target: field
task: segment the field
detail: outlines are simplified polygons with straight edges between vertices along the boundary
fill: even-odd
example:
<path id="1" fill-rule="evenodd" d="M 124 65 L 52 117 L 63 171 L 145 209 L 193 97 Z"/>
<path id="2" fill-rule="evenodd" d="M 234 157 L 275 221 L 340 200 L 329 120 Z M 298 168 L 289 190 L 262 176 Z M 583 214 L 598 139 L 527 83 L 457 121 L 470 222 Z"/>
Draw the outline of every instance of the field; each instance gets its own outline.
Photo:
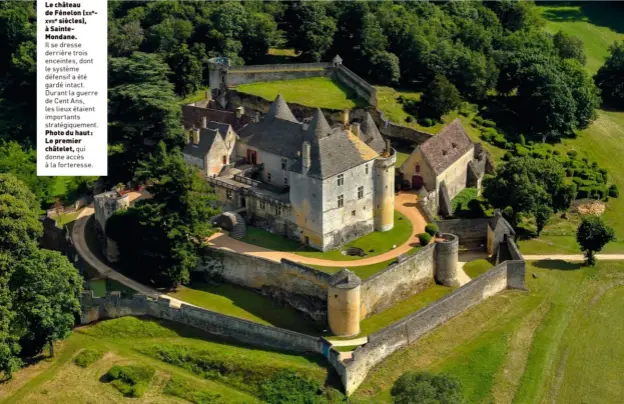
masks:
<path id="1" fill-rule="evenodd" d="M 328 381 L 328 371 L 318 358 L 306 357 L 266 351 L 222 342 L 188 327 L 181 327 L 171 323 L 126 317 L 76 329 L 68 339 L 57 346 L 57 356 L 52 359 L 45 359 L 18 372 L 11 381 L 0 384 L 0 403 L 59 403 L 78 402 L 99 403 L 122 402 L 149 403 L 181 403 L 188 402 L 172 395 L 182 396 L 186 398 L 219 394 L 219 401 L 193 401 L 197 403 L 252 403 L 261 402 L 258 398 L 259 386 L 277 372 L 284 369 L 290 369 L 322 386 Z M 103 377 L 112 366 L 129 364 L 147 367 L 156 370 L 143 398 L 126 398 Z M 75 365 L 73 361 L 85 347 L 105 353 L 102 357 L 86 368 Z"/>
<path id="2" fill-rule="evenodd" d="M 395 379 L 408 370 L 424 370 L 449 373 L 461 379 L 468 403 L 538 403 L 542 402 L 565 403 L 618 403 L 624 394 L 624 365 L 621 360 L 624 350 L 624 340 L 612 337 L 622 332 L 624 316 L 621 308 L 624 303 L 624 262 L 600 262 L 596 268 L 582 268 L 578 265 L 559 261 L 541 261 L 530 264 L 527 269 L 527 286 L 531 292 L 511 291 L 502 293 L 455 318 L 427 335 L 415 344 L 392 355 L 372 371 L 356 393 L 353 402 L 391 402 L 389 391 Z"/>
<path id="3" fill-rule="evenodd" d="M 326 77 L 315 77 L 310 78 L 243 84 L 236 87 L 237 91 L 258 96 L 268 100 L 273 101 L 278 94 L 281 94 L 287 102 L 314 107 L 333 109 L 349 109 L 366 104 L 355 96 L 351 96 L 349 90 L 342 85 Z"/>

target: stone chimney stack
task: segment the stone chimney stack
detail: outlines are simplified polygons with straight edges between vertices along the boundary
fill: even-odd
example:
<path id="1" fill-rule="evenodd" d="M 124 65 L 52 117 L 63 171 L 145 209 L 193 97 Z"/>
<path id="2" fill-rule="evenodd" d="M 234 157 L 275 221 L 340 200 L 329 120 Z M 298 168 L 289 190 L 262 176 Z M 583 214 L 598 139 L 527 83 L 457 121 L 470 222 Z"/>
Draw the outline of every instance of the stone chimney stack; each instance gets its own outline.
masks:
<path id="1" fill-rule="evenodd" d="M 351 126 L 351 131 L 353 134 L 359 138 L 361 138 L 361 136 L 360 123 L 352 123 Z"/>
<path id="2" fill-rule="evenodd" d="M 384 154 L 386 157 L 391 155 L 392 151 L 392 149 L 390 139 L 385 139 L 385 147 Z"/>
<path id="3" fill-rule="evenodd" d="M 200 129 L 193 128 L 193 144 L 198 145 L 200 141 Z"/>
<path id="4" fill-rule="evenodd" d="M 239 119 L 241 118 L 244 113 L 244 107 L 240 106 L 237 108 L 236 109 L 236 118 Z"/>
<path id="5" fill-rule="evenodd" d="M 202 128 L 207 128 L 207 117 L 202 117 Z"/>
<path id="6" fill-rule="evenodd" d="M 304 143 L 303 141 L 302 154 L 302 160 L 303 174 L 307 173 L 311 165 L 311 146 L 309 142 L 305 141 Z"/>

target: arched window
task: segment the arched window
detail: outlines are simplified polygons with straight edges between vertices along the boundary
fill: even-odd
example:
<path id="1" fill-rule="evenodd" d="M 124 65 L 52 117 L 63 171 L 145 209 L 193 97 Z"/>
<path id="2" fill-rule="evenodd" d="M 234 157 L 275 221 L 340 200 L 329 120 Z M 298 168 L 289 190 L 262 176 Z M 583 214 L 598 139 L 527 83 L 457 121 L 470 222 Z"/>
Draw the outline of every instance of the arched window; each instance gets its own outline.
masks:
<path id="1" fill-rule="evenodd" d="M 420 173 L 420 164 L 416 164 L 415 168 L 415 172 L 418 173 Z"/>

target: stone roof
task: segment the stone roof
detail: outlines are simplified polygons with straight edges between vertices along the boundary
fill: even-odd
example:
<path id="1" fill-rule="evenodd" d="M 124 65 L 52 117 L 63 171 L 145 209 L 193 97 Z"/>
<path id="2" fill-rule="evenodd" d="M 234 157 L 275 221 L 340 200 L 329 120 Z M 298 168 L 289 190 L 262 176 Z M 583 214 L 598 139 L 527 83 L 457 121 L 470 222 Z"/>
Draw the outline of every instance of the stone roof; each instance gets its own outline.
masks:
<path id="1" fill-rule="evenodd" d="M 225 137 L 229 130 L 231 126 L 230 124 L 226 123 L 218 122 L 214 121 L 211 121 L 207 122 L 206 127 L 207 129 L 218 130 L 223 138 L 224 137 Z"/>
<path id="2" fill-rule="evenodd" d="M 320 109 L 315 110 L 313 117 L 306 130 L 303 124 L 297 122 L 287 105 L 279 95 L 271 106 L 271 112 L 263 117 L 259 122 L 248 124 L 239 131 L 241 141 L 251 146 L 277 155 L 295 160 L 290 169 L 301 173 L 302 167 L 301 153 L 304 140 L 310 142 L 311 148 L 311 165 L 307 175 L 322 179 L 336 175 L 358 165 L 378 157 L 378 153 L 364 142 L 341 128 L 331 128 Z"/>
<path id="3" fill-rule="evenodd" d="M 424 157 L 429 163 L 431 167 L 436 174 L 440 174 L 453 164 L 458 159 L 471 149 L 474 145 L 466 133 L 459 119 L 456 119 L 449 124 L 438 134 L 429 139 L 419 147 Z"/>
<path id="4" fill-rule="evenodd" d="M 380 155 L 385 149 L 385 142 L 378 128 L 369 112 L 367 112 L 360 126 L 360 131 L 365 136 L 362 136 L 365 143 L 368 145 Z"/>
<path id="5" fill-rule="evenodd" d="M 279 93 L 276 98 L 271 105 L 268 113 L 266 114 L 265 119 L 275 119 L 275 118 L 288 121 L 295 123 L 299 123 L 295 117 L 282 96 Z"/>
<path id="6" fill-rule="evenodd" d="M 219 130 L 215 129 L 207 128 L 201 128 L 200 131 L 200 140 L 198 144 L 195 144 L 191 141 L 190 143 L 186 144 L 183 150 L 183 153 L 189 155 L 199 158 L 203 159 L 205 155 L 209 152 L 213 144 L 218 137 L 223 140 L 220 134 Z"/>

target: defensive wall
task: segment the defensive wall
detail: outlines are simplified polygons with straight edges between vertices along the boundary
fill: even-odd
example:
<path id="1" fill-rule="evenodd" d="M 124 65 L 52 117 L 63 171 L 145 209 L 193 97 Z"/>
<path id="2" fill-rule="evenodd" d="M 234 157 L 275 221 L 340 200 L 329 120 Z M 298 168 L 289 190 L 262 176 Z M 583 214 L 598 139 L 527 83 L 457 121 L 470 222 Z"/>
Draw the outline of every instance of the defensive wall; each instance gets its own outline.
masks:
<path id="1" fill-rule="evenodd" d="M 304 353 L 322 353 L 323 340 L 320 338 L 225 315 L 198 307 L 185 304 L 181 304 L 179 308 L 171 306 L 171 300 L 162 297 L 154 298 L 138 294 L 130 298 L 122 298 L 119 292 L 110 292 L 106 297 L 100 298 L 93 297 L 93 291 L 85 291 L 81 300 L 81 312 L 80 323 L 84 325 L 100 320 L 116 318 L 126 316 L 148 316 L 160 319 L 172 321 L 194 327 L 213 335 L 233 339 L 240 342 L 269 349 L 290 351 Z"/>
<path id="2" fill-rule="evenodd" d="M 326 62 L 322 63 L 277 64 L 238 66 L 232 66 L 227 68 L 225 79 L 227 87 L 234 87 L 238 85 L 249 83 L 297 79 L 315 77 L 326 77 L 332 75 L 334 70 L 332 63 Z"/>

